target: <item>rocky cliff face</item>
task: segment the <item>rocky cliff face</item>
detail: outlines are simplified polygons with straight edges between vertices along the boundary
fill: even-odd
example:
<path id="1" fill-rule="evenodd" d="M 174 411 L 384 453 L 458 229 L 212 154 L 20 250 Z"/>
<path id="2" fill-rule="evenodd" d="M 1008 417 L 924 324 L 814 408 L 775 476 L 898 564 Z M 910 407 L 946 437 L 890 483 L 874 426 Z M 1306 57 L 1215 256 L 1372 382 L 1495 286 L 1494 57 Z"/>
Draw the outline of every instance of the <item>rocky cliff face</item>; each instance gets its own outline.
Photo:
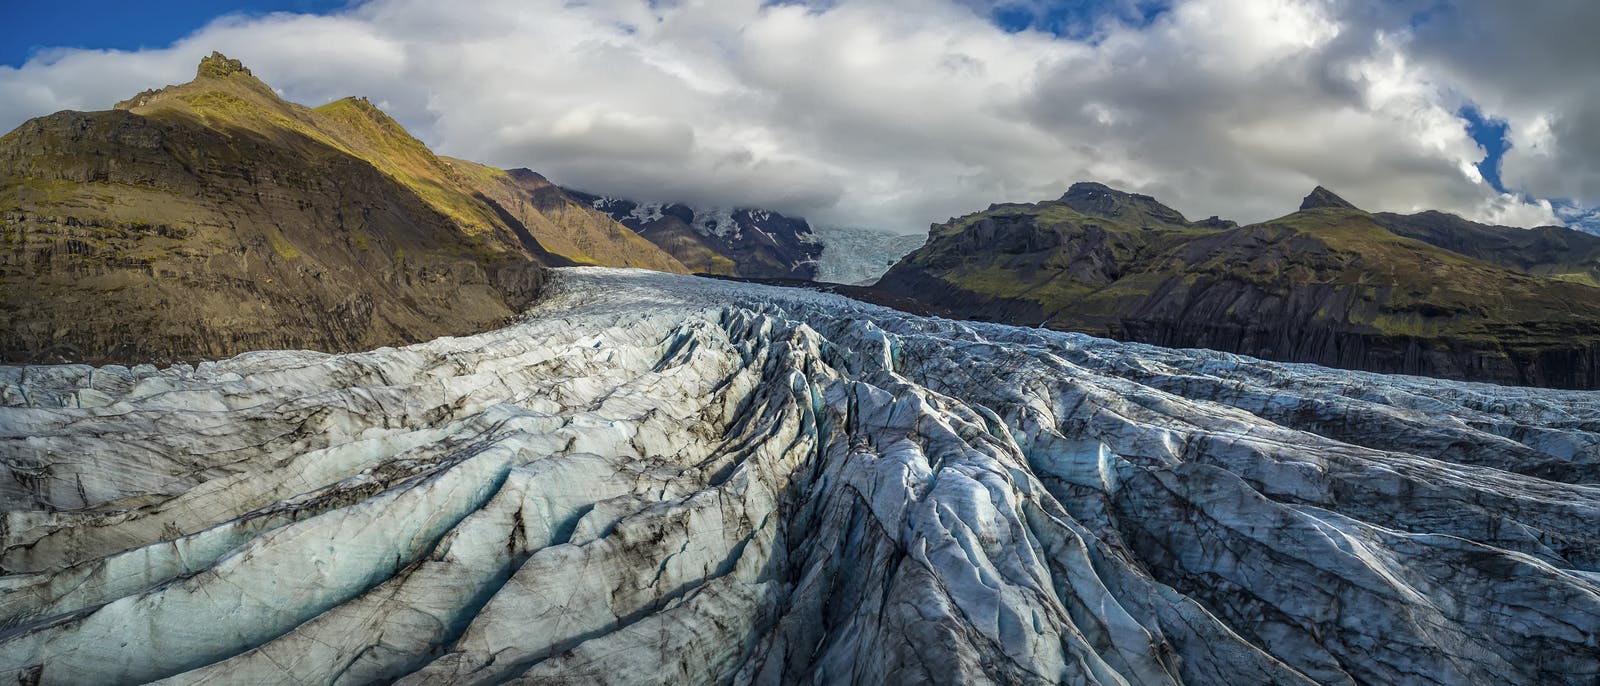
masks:
<path id="1" fill-rule="evenodd" d="M 752 278 L 809 279 L 816 278 L 818 260 L 824 248 L 805 220 L 762 209 L 747 208 L 723 209 L 697 209 L 681 204 L 639 203 L 631 200 L 568 190 L 571 196 L 589 204 L 637 232 L 699 273 Z"/>
<path id="2" fill-rule="evenodd" d="M 1592 393 L 1508 388 L 1269 363 L 1210 351 L 1176 351 L 1036 329 L 925 319 L 822 294 L 637 271 L 560 269 L 532 317 L 504 330 L 352 355 L 268 351 L 193 367 L 0 367 L 0 674 L 19 683 L 582 683 L 1587 684 L 1600 677 L 1600 403 Z"/>
<path id="3" fill-rule="evenodd" d="M 369 102 L 353 97 L 312 110 L 282 100 L 238 62 L 215 54 L 201 63 L 194 82 L 139 94 L 107 112 L 65 112 L 32 120 L 0 139 L 0 361 L 161 361 L 222 357 L 248 350 L 276 348 L 356 350 L 484 330 L 529 305 L 541 286 L 543 265 L 598 262 L 684 271 L 684 267 L 597 212 L 574 205 L 570 212 L 541 215 L 534 189 L 499 170 L 437 157 Z M 635 244 L 597 260 L 570 247 L 607 228 Z M 547 240 L 568 254 L 546 250 Z"/>
<path id="4" fill-rule="evenodd" d="M 1078 331 L 1169 346 L 1210 348 L 1274 359 L 1377 371 L 1565 388 L 1600 388 L 1600 290 L 1592 286 L 1587 242 L 1567 236 L 1559 247 L 1528 233 L 1521 252 L 1504 250 L 1490 261 L 1491 248 L 1467 249 L 1457 243 L 1476 244 L 1470 234 L 1448 238 L 1449 228 L 1436 228 L 1426 241 L 1411 237 L 1432 226 L 1424 216 L 1369 215 L 1320 187 L 1307 198 L 1298 213 L 1246 228 L 1214 218 L 1194 223 L 1150 198 L 1118 192 L 1098 184 L 1078 184 L 1059 201 L 1025 205 L 1001 205 L 932 228 L 928 243 L 899 262 L 876 286 L 893 296 L 917 298 L 961 316 Z"/>

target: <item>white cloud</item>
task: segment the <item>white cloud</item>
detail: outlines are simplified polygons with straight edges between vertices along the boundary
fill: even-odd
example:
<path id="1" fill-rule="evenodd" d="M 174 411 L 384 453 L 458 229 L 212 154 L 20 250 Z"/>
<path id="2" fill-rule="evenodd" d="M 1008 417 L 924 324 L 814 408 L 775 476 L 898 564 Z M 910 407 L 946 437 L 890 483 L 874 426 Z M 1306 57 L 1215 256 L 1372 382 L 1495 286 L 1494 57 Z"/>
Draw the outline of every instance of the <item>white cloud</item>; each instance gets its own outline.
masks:
<path id="1" fill-rule="evenodd" d="M 1593 39 L 1594 27 L 1600 26 L 1600 3 L 1584 0 L 1551 0 L 1533 3 L 1511 3 L 1498 0 L 1452 0 L 1431 9 L 1417 25 L 1407 47 L 1419 61 L 1488 114 L 1507 121 L 1512 146 L 1503 159 L 1502 176 L 1508 187 L 1540 197 L 1572 199 L 1590 207 L 1600 206 L 1600 108 L 1600 79 L 1595 79 L 1595 67 L 1600 64 L 1600 42 Z"/>
<path id="2" fill-rule="evenodd" d="M 187 80 L 197 59 L 215 48 L 241 60 L 290 98 L 312 105 L 354 93 L 372 98 L 440 152 L 505 166 L 529 166 L 567 184 L 646 199 L 766 206 L 823 220 L 907 231 L 996 202 L 1053 198 L 1074 180 L 1097 180 L 1158 196 L 1194 217 L 1219 214 L 1247 222 L 1286 213 L 1318 182 L 1373 210 L 1446 209 L 1472 218 L 1526 225 L 1556 221 L 1552 207 L 1493 192 L 1471 166 L 1484 155 L 1456 114 L 1465 94 L 1511 123 L 1518 154 L 1506 156 L 1506 180 L 1523 179 L 1585 199 L 1585 183 L 1548 184 L 1550 165 L 1566 164 L 1568 120 L 1558 98 L 1523 111 L 1487 96 L 1495 82 L 1462 78 L 1449 55 L 1347 0 L 1183 0 L 1145 27 L 1105 22 L 1087 42 L 1035 32 L 1005 33 L 961 0 L 929 0 L 913 9 L 892 0 L 839 0 L 821 8 L 746 0 L 599 0 L 591 2 L 492 0 L 462 7 L 430 0 L 371 0 L 340 15 L 224 18 L 167 48 L 137 52 L 57 51 L 41 54 L 19 69 L 0 68 L 0 128 L 62 108 L 103 108 L 144 88 Z M 1563 151 L 1547 164 L 1528 161 L 1551 149 Z"/>

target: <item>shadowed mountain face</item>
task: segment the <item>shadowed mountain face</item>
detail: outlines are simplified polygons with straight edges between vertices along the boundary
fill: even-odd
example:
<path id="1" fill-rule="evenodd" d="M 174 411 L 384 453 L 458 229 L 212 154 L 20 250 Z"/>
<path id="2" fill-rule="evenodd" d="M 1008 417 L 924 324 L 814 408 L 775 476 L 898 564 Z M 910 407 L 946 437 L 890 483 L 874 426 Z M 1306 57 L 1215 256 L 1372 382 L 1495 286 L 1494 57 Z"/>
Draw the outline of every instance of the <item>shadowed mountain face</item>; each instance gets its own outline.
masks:
<path id="1" fill-rule="evenodd" d="M 599 210 L 632 229 L 698 273 L 743 277 L 811 280 L 817 276 L 817 264 L 824 247 L 805 220 L 762 209 L 738 208 L 732 210 L 698 209 L 681 204 L 643 203 L 567 189 L 567 194 Z"/>
<path id="2" fill-rule="evenodd" d="M 1194 223 L 1149 197 L 1115 191 L 1099 184 L 1077 184 L 1058 201 L 1001 205 L 933 227 L 927 244 L 900 261 L 878 284 L 879 289 L 966 317 L 1067 330 L 1168 346 L 1210 348 L 1284 361 L 1310 362 L 1345 368 L 1563 388 L 1600 388 L 1600 288 L 1595 288 L 1600 239 L 1556 227 L 1525 230 L 1484 226 L 1439 213 L 1370 215 L 1319 186 L 1294 214 L 1243 228 L 1215 218 Z"/>
<path id="3" fill-rule="evenodd" d="M 238 62 L 215 54 L 202 62 L 192 83 L 145 92 L 105 112 L 63 112 L 29 121 L 0 141 L 0 361 L 146 362 L 219 357 L 262 348 L 363 349 L 482 330 L 522 310 L 539 292 L 544 264 L 598 263 L 686 271 L 682 265 L 600 214 L 576 203 L 543 203 L 540 194 L 548 182 L 435 155 L 365 99 L 347 98 L 312 110 L 282 100 Z M 627 239 L 613 246 L 603 236 Z"/>

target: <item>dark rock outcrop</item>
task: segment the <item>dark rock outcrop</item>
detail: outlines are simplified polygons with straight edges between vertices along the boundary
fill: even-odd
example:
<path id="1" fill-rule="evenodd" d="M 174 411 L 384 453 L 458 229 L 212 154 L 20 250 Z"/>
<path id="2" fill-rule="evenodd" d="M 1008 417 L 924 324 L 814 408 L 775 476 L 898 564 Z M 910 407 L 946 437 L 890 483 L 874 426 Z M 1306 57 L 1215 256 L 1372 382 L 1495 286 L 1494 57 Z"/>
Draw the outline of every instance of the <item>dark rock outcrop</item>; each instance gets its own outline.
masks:
<path id="1" fill-rule="evenodd" d="M 202 59 L 197 68 L 197 78 L 209 77 L 214 78 L 224 78 L 236 74 L 242 74 L 249 77 L 253 73 L 238 60 L 229 58 L 214 50 L 210 55 Z"/>
<path id="2" fill-rule="evenodd" d="M 1324 187 L 1319 185 L 1302 200 L 1299 210 L 1303 211 L 1322 208 L 1343 209 L 1359 209 L 1352 204 Z"/>

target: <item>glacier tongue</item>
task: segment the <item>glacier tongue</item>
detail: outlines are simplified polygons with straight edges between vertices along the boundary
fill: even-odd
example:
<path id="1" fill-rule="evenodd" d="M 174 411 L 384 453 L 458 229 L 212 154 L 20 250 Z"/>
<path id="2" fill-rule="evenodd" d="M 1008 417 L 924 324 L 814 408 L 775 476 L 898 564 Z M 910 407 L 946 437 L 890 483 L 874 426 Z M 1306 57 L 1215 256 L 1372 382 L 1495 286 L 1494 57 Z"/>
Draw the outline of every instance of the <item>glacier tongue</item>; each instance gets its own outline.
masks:
<path id="1" fill-rule="evenodd" d="M 20 683 L 498 683 L 502 682 L 731 683 L 1595 683 L 1600 665 L 1600 395 L 1382 376 L 1121 343 L 1055 332 L 919 318 L 824 294 L 628 270 L 560 269 L 548 299 L 519 324 L 480 335 L 349 355 L 265 351 L 192 367 L 11 367 L 0 374 L 0 673 Z"/>

